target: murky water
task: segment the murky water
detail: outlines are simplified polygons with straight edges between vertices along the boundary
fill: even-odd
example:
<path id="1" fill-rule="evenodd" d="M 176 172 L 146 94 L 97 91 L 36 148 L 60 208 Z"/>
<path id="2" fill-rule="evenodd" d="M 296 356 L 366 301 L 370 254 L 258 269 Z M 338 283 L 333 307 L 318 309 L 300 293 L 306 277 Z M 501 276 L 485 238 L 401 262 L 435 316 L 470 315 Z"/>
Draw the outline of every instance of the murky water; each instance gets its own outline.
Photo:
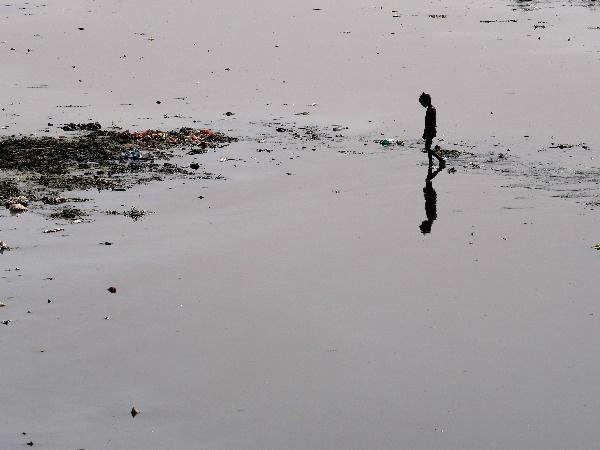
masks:
<path id="1" fill-rule="evenodd" d="M 93 214 L 91 223 L 59 222 L 64 231 L 45 235 L 43 230 L 57 225 L 44 210 L 15 216 L 0 210 L 0 237 L 14 248 L 0 255 L 0 303 L 0 347 L 0 449 L 18 449 L 33 441 L 35 448 L 177 449 L 400 449 L 595 449 L 600 408 L 598 343 L 597 232 L 600 66 L 600 11 L 593 1 L 379 2 L 172 1 L 58 1 L 0 5 L 0 124 L 3 133 L 58 134 L 57 125 L 91 119 L 128 128 L 210 126 L 246 138 L 226 148 L 176 160 L 184 165 L 193 160 L 224 180 L 172 179 L 123 192 L 75 193 L 93 200 L 80 206 Z M 416 100 L 422 90 L 430 92 L 438 111 L 438 134 L 443 149 L 459 151 L 434 178 L 420 149 L 424 112 Z M 326 129 L 328 138 L 307 142 L 274 130 L 280 125 L 290 129 L 312 124 Z M 103 212 L 133 207 L 154 211 L 137 222 Z M 402 139 L 404 146 L 383 147 L 375 142 L 385 136 Z M 131 418 L 133 405 L 142 413 Z"/>

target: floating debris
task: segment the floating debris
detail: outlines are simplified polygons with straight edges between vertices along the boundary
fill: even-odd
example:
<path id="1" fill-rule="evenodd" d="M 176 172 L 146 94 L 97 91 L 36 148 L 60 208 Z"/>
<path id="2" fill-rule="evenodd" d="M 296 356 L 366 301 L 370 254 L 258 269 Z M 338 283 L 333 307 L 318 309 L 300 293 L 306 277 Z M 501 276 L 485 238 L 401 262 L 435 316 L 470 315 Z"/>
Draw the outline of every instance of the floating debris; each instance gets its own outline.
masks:
<path id="1" fill-rule="evenodd" d="M 395 139 L 391 139 L 385 138 L 387 139 L 384 139 L 376 141 L 376 142 L 385 147 L 395 145 L 404 146 L 404 142 L 400 140 Z"/>
<path id="2" fill-rule="evenodd" d="M 51 205 L 56 205 L 64 203 L 68 201 L 68 199 L 67 198 L 59 196 L 55 197 L 46 196 L 41 199 L 44 204 Z"/>
<path id="3" fill-rule="evenodd" d="M 54 219 L 75 220 L 80 219 L 88 214 L 81 209 L 70 207 L 66 207 L 61 210 L 53 213 L 49 216 Z"/>
<path id="4" fill-rule="evenodd" d="M 66 230 L 63 228 L 51 228 L 53 229 L 49 229 L 43 230 L 44 235 L 45 234 L 54 233 L 60 232 Z"/>
<path id="5" fill-rule="evenodd" d="M 101 130 L 101 126 L 97 121 L 92 123 L 83 123 L 79 124 L 71 123 L 64 125 L 60 128 L 65 131 L 97 131 Z"/>
<path id="6" fill-rule="evenodd" d="M 17 203 L 13 204 L 11 204 L 8 206 L 9 212 L 13 214 L 17 214 L 28 211 L 28 208 L 25 206 L 21 204 Z"/>
<path id="7" fill-rule="evenodd" d="M 480 23 L 487 23 L 485 24 L 494 23 L 517 23 L 517 20 L 515 19 L 508 19 L 506 20 L 480 20 Z"/>
<path id="8" fill-rule="evenodd" d="M 135 207 L 132 207 L 128 210 L 122 211 L 118 211 L 114 210 L 106 211 L 106 214 L 111 215 L 121 215 L 127 217 L 129 217 L 135 221 L 136 221 L 147 215 L 152 213 L 150 211 L 139 209 Z"/>
<path id="9" fill-rule="evenodd" d="M 26 196 L 20 195 L 21 196 L 12 197 L 8 199 L 5 203 L 6 208 L 10 208 L 11 205 L 17 205 L 28 206 L 28 199 Z"/>

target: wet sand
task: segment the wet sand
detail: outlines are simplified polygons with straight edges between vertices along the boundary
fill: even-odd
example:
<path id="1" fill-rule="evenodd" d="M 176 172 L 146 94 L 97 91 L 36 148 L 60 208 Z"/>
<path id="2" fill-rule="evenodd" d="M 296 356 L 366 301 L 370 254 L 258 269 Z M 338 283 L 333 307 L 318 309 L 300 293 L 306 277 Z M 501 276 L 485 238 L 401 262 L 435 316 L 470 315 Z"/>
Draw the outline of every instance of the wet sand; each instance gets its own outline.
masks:
<path id="1" fill-rule="evenodd" d="M 599 39 L 600 10 L 575 3 L 526 2 L 530 11 L 500 2 L 366 5 L 360 2 L 288 5 L 267 1 L 249 6 L 241 2 L 156 5 L 84 2 L 2 7 L 0 60 L 5 71 L 0 84 L 3 132 L 45 132 L 46 124 L 97 120 L 130 128 L 209 126 L 243 139 L 195 158 L 206 171 L 223 174 L 223 180 L 174 179 L 121 192 L 83 192 L 92 220 L 77 224 L 50 220 L 43 210 L 16 216 L 0 210 L 0 238 L 14 248 L 0 255 L 0 320 L 1 366 L 0 449 L 22 449 L 28 441 L 48 449 L 269 449 L 290 448 L 588 449 L 597 447 L 600 409 L 596 273 L 599 267 L 597 210 L 598 104 Z M 424 116 L 414 94 L 430 89 L 439 113 L 442 145 L 475 153 L 452 160 L 433 180 L 437 216 L 424 236 L 426 159 L 416 148 Z M 274 130 L 277 119 L 286 129 L 316 123 L 338 138 L 307 143 Z M 134 206 L 154 212 L 138 221 L 102 213 Z M 406 146 L 383 147 L 374 142 L 384 135 L 406 140 Z M 64 226 L 65 232 L 43 235 L 42 229 Z M 586 144 L 586 148 L 552 148 L 557 144 Z M 518 22 L 484 23 L 480 20 L 513 20 Z M 134 405 L 141 413 L 133 419 L 129 412 Z M 82 108 L 60 108 L 56 105 L 86 105 Z M 333 133 L 333 124 L 349 128 Z"/>

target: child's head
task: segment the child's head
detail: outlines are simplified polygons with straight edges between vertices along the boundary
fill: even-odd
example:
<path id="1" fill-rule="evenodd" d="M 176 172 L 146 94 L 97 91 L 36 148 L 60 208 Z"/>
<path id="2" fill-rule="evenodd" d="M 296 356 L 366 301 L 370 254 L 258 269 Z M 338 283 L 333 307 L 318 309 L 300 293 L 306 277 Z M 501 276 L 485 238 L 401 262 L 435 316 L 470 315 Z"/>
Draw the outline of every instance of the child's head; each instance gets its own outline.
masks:
<path id="1" fill-rule="evenodd" d="M 427 107 L 431 105 L 431 96 L 428 94 L 423 92 L 420 96 L 419 98 L 419 102 L 423 107 Z"/>

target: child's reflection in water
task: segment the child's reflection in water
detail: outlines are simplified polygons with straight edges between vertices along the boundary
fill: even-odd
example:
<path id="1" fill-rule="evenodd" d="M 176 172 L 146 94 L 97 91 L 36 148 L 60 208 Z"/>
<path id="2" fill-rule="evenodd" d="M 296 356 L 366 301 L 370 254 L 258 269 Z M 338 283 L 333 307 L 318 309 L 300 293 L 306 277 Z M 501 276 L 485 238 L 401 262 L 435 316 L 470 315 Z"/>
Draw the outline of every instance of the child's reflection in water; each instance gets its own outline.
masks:
<path id="1" fill-rule="evenodd" d="M 422 222 L 419 227 L 423 234 L 427 234 L 431 232 L 432 224 L 437 218 L 437 194 L 433 187 L 432 180 L 444 167 L 439 167 L 434 171 L 432 171 L 432 165 L 429 164 L 425 185 L 423 189 L 425 201 L 425 210 L 427 219 Z"/>

